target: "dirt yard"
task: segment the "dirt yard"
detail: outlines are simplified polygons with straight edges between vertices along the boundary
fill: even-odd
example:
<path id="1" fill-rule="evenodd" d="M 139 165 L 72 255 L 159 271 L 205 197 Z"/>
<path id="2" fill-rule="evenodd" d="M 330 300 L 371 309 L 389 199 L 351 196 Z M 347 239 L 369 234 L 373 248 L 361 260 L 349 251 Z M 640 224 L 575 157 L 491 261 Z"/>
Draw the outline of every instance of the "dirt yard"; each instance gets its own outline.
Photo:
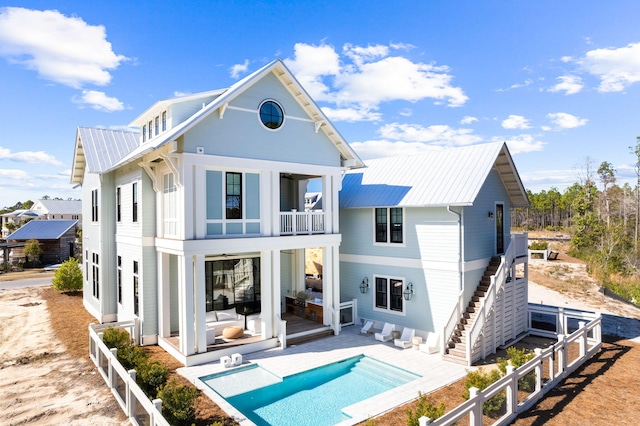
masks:
<path id="1" fill-rule="evenodd" d="M 127 420 L 88 357 L 88 324 L 95 320 L 83 309 L 81 294 L 65 295 L 48 288 L 0 290 L 0 419 L 0 425 L 32 424 L 45 425 L 67 424 L 72 425 L 127 425 Z M 603 350 L 530 411 L 517 420 L 516 424 L 529 425 L 551 424 L 562 425 L 627 425 L 635 424 L 640 410 L 636 402 L 640 397 L 640 376 L 636 373 L 640 360 L 640 344 L 608 337 Z M 637 309 L 602 298 L 584 272 L 584 266 L 561 255 L 557 262 L 532 262 L 530 280 L 549 287 L 579 303 L 589 303 L 623 315 L 628 310 L 637 315 Z M 197 403 L 199 415 L 198 426 L 220 421 L 226 425 L 233 424 L 218 407 L 202 396 Z M 429 395 L 429 400 L 438 404 L 442 401 L 449 409 L 462 402 L 463 382 L 458 382 Z M 368 425 L 406 425 L 406 411 L 411 404 L 369 421 Z M 159 348 L 150 346 L 149 350 L 173 369 L 179 365 Z"/>

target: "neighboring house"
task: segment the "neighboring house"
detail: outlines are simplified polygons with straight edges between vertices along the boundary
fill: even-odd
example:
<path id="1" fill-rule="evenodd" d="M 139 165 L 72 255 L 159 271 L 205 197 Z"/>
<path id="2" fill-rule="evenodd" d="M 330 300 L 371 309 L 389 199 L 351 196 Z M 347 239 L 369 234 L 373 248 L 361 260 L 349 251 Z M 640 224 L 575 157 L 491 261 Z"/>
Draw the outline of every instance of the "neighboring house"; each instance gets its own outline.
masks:
<path id="1" fill-rule="evenodd" d="M 42 199 L 33 204 L 30 209 L 22 209 L 0 215 L 2 235 L 4 238 L 11 233 L 7 224 L 13 224 L 13 228 L 17 229 L 29 220 L 78 220 L 78 227 L 81 227 L 81 222 L 82 200 L 70 200 Z"/>
<path id="2" fill-rule="evenodd" d="M 340 330 L 339 228 L 338 197 L 344 171 L 364 164 L 279 59 L 227 88 L 157 102 L 130 123 L 142 130 L 138 133 L 78 127 L 71 182 L 83 185 L 83 239 L 85 282 L 84 307 L 101 322 L 134 320 L 138 327 L 134 337 L 143 344 L 157 343 L 186 365 L 218 359 L 225 351 L 210 352 L 230 308 L 245 314 L 260 337 L 258 342 L 233 352 L 278 346 L 286 334 L 286 324 L 282 319 L 286 295 L 292 296 L 305 289 L 305 250 L 322 249 L 323 268 L 322 297 L 317 318 L 337 334 Z M 305 211 L 307 184 L 313 180 L 320 183 L 322 210 Z"/>
<path id="3" fill-rule="evenodd" d="M 41 253 L 39 257 L 40 264 L 57 264 L 68 259 L 73 256 L 75 249 L 76 232 L 77 220 L 53 220 L 41 221 L 35 220 L 29 222 L 7 237 L 7 243 L 15 244 L 17 243 L 25 243 L 29 240 L 34 239 L 40 243 Z M 24 252 L 24 244 L 20 247 L 14 247 L 11 251 L 11 261 L 26 260 Z"/>
<path id="4" fill-rule="evenodd" d="M 41 199 L 34 203 L 29 210 L 32 212 L 37 214 L 39 219 L 44 220 L 57 220 L 61 219 L 66 220 L 78 220 L 78 226 L 81 227 L 82 215 L 82 201 L 80 200 Z"/>
<path id="5" fill-rule="evenodd" d="M 513 236 L 510 232 L 510 208 L 528 206 L 528 198 L 505 143 L 493 143 L 369 161 L 366 168 L 346 172 L 340 194 L 340 227 L 343 237 L 340 253 L 341 296 L 343 300 L 357 299 L 358 318 L 376 321 L 378 329 L 386 322 L 415 329 L 417 336 L 426 337 L 428 332 L 438 333 L 444 352 L 460 355 L 467 364 L 494 351 L 497 347 L 527 331 L 527 235 Z M 493 257 L 498 262 L 503 257 L 492 288 L 478 287 Z M 467 352 L 466 343 L 475 312 L 483 305 L 483 315 L 474 321 L 472 353 Z M 516 280 L 516 267 L 519 263 L 523 269 Z"/>

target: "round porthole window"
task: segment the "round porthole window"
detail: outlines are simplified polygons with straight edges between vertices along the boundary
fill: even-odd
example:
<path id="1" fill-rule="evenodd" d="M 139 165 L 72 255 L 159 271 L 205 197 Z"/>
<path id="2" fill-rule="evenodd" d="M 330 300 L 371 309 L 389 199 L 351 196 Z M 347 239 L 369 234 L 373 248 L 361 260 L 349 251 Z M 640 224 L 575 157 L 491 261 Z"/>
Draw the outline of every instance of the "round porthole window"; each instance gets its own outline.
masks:
<path id="1" fill-rule="evenodd" d="M 260 105 L 259 112 L 260 119 L 263 125 L 268 128 L 273 130 L 277 129 L 281 127 L 284 121 L 284 113 L 281 106 L 277 103 L 271 100 L 267 100 Z"/>

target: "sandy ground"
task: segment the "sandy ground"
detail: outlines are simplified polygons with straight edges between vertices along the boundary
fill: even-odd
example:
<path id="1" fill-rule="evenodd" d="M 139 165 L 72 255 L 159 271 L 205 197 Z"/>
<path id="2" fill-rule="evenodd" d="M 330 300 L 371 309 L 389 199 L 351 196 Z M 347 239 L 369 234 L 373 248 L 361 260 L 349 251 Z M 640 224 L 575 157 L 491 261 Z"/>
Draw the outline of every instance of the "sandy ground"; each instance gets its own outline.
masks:
<path id="1" fill-rule="evenodd" d="M 27 288 L 21 289 L 1 290 L 0 298 L 0 424 L 8 426 L 28 424 L 49 425 L 124 425 L 128 424 L 103 380 L 89 361 L 76 358 L 66 353 L 64 345 L 52 336 L 49 314 L 41 294 L 42 288 Z"/>

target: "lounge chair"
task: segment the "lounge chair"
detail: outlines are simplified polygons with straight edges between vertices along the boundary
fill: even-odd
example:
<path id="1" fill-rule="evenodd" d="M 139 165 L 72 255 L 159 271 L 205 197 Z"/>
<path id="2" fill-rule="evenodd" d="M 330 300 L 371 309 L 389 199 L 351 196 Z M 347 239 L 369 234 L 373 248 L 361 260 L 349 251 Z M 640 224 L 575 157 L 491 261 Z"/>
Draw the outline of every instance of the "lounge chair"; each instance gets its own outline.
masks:
<path id="1" fill-rule="evenodd" d="M 413 343 L 412 342 L 413 338 L 415 335 L 415 330 L 411 328 L 405 327 L 403 330 L 401 337 L 397 339 L 394 339 L 394 345 L 399 347 L 406 348 L 404 349 L 411 347 Z"/>
<path id="2" fill-rule="evenodd" d="M 425 343 L 419 345 L 419 350 L 423 352 L 431 354 L 439 352 L 439 336 L 437 333 L 429 332 Z"/>
<path id="3" fill-rule="evenodd" d="M 373 332 L 373 321 L 367 321 L 361 329 L 360 333 L 363 334 L 369 334 Z"/>
<path id="4" fill-rule="evenodd" d="M 395 329 L 395 325 L 390 323 L 385 323 L 381 332 L 377 333 L 375 333 L 375 339 L 379 341 L 386 342 L 392 340 L 392 333 Z"/>

